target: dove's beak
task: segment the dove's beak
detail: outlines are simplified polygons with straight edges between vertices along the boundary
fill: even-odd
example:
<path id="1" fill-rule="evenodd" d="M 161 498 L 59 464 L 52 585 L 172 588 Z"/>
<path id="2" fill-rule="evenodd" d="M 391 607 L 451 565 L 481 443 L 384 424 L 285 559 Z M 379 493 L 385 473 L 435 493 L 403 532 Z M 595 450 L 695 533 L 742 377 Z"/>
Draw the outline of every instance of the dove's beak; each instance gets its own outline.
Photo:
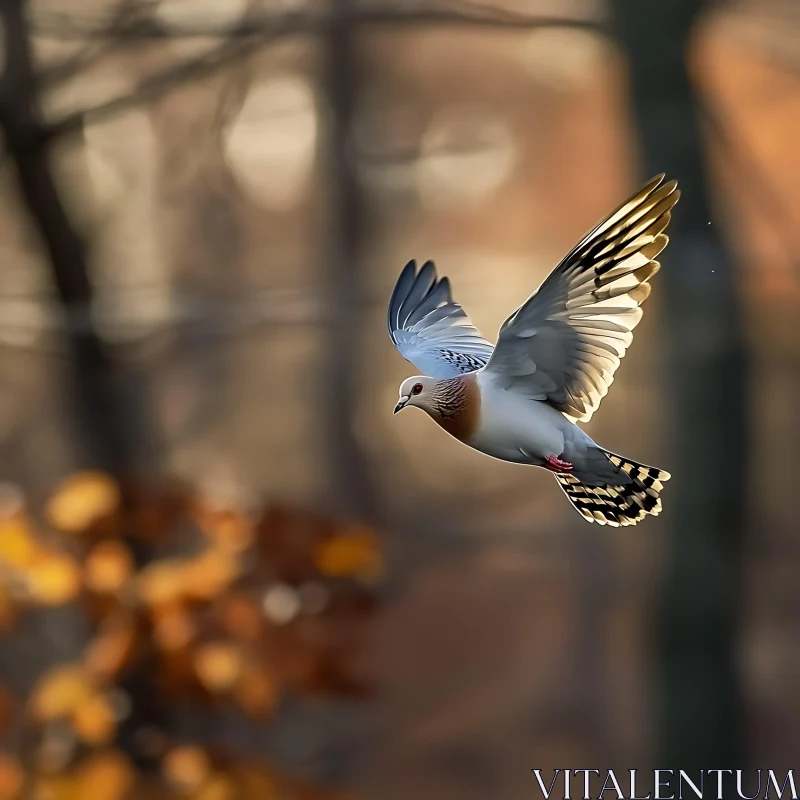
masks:
<path id="1" fill-rule="evenodd" d="M 398 413 L 401 410 L 405 407 L 408 402 L 410 398 L 407 394 L 403 396 L 401 396 L 397 404 L 394 409 L 394 414 Z"/>

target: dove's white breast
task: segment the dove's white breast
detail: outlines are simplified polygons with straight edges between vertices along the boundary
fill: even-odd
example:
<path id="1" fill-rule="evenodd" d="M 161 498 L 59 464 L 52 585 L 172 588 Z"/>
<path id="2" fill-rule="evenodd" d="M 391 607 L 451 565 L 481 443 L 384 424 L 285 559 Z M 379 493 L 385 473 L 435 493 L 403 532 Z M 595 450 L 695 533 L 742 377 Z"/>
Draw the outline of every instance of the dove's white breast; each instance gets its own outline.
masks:
<path id="1" fill-rule="evenodd" d="M 481 370 L 476 376 L 481 395 L 480 422 L 475 432 L 468 443 L 474 448 L 491 456 L 510 461 L 539 465 L 547 456 L 563 454 L 565 447 L 565 432 L 571 424 L 560 412 L 543 402 L 528 399 L 517 393 L 498 388 L 487 374 Z"/>

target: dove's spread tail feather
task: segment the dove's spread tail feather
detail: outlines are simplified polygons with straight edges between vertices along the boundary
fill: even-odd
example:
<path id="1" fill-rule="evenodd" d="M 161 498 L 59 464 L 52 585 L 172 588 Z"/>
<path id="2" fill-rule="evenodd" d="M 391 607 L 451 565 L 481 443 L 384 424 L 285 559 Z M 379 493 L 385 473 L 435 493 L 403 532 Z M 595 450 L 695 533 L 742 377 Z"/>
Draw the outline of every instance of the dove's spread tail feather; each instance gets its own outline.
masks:
<path id="1" fill-rule="evenodd" d="M 664 484 L 671 477 L 667 472 L 626 459 L 607 451 L 603 451 L 611 463 L 627 475 L 630 479 L 617 485 L 592 486 L 582 483 L 574 474 L 559 474 L 555 476 L 571 503 L 586 520 L 604 525 L 635 525 L 647 515 L 657 516 L 662 508 L 660 496 Z"/>

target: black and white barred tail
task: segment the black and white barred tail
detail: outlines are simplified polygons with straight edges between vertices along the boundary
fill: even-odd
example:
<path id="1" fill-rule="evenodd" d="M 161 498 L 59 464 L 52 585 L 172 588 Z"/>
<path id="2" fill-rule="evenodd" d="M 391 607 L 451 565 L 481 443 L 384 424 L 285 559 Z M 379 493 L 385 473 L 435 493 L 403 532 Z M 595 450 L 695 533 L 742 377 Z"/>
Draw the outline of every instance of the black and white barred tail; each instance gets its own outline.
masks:
<path id="1" fill-rule="evenodd" d="M 629 476 L 630 480 L 619 485 L 587 486 L 572 474 L 556 474 L 556 478 L 572 504 L 586 520 L 614 526 L 635 525 L 647 515 L 657 516 L 662 508 L 660 496 L 664 483 L 671 478 L 670 474 L 662 470 L 634 462 L 607 451 L 603 451 L 611 462 Z"/>

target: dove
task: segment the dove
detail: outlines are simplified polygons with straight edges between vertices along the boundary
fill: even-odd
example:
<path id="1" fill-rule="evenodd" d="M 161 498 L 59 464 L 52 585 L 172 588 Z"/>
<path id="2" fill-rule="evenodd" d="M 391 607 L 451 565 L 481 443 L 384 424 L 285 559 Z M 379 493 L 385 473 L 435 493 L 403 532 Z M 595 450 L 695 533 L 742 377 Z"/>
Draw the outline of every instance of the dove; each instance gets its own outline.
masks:
<path id="1" fill-rule="evenodd" d="M 493 458 L 550 470 L 574 508 L 588 521 L 615 526 L 633 525 L 662 510 L 661 493 L 669 472 L 627 459 L 600 446 L 576 424 L 588 422 L 607 393 L 642 315 L 641 305 L 651 292 L 650 280 L 661 267 L 656 258 L 669 241 L 665 231 L 680 194 L 675 180 L 664 183 L 665 174 L 656 176 L 580 240 L 535 291 L 501 326 L 495 346 L 485 339 L 453 297 L 448 277 L 438 278 L 434 263 L 427 260 L 419 270 L 414 259 L 406 264 L 397 281 L 387 309 L 390 338 L 402 356 L 424 374 L 403 380 L 394 413 L 413 406 L 427 413 L 445 431 L 464 444 Z"/>

